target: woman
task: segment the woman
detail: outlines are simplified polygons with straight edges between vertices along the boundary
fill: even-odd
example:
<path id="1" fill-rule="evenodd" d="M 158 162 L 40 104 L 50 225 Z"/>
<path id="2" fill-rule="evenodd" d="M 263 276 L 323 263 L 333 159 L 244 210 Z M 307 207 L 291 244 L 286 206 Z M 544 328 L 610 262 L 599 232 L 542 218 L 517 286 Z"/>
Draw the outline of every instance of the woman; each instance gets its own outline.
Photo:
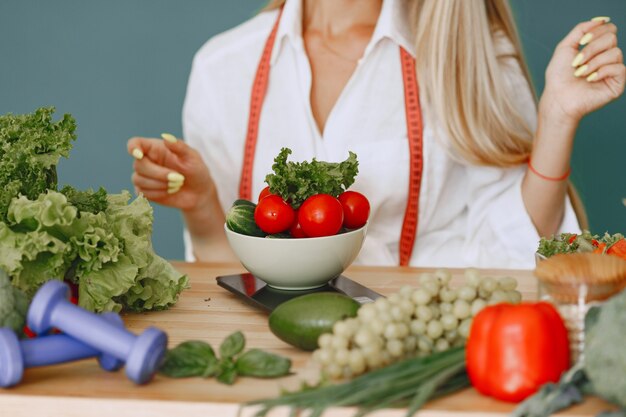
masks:
<path id="1" fill-rule="evenodd" d="M 368 264 L 430 266 L 531 267 L 539 236 L 580 229 L 566 194 L 570 159 L 576 127 L 583 116 L 610 102 L 623 92 L 626 74 L 621 50 L 617 46 L 616 27 L 603 17 L 578 24 L 557 47 L 546 72 L 546 88 L 536 106 L 507 0 L 290 0 L 273 2 L 263 13 L 206 43 L 194 59 L 183 112 L 184 142 L 167 135 L 166 140 L 133 138 L 127 144 L 135 159 L 133 182 L 137 190 L 153 201 L 182 210 L 186 225 L 187 259 L 220 260 L 232 258 L 223 231 L 224 213 L 238 196 L 255 199 L 280 147 L 291 147 L 293 160 L 343 161 L 350 150 L 358 154 L 360 172 L 352 188 L 368 196 L 372 207 L 368 236 L 357 261 Z"/>

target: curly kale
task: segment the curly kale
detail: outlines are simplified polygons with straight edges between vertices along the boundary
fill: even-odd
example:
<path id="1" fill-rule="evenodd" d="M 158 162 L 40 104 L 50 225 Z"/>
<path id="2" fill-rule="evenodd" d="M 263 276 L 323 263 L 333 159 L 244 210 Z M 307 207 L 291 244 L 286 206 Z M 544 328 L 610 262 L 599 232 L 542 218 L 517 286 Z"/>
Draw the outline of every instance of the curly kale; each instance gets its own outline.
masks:
<path id="1" fill-rule="evenodd" d="M 315 194 L 325 193 L 336 197 L 352 185 L 358 172 L 358 163 L 356 154 L 349 152 L 349 157 L 342 162 L 336 163 L 326 162 L 317 160 L 298 162 L 287 161 L 288 155 L 293 152 L 287 148 L 283 148 L 275 159 L 272 168 L 274 172 L 267 175 L 265 179 L 272 193 L 280 195 L 284 200 L 289 201 L 294 208 L 298 208 L 306 198 Z"/>
<path id="2" fill-rule="evenodd" d="M 81 212 L 86 212 L 96 214 L 100 212 L 104 212 L 108 208 L 107 196 L 107 192 L 102 186 L 95 192 L 91 189 L 84 191 L 80 191 L 71 186 L 66 185 L 59 191 L 67 197 L 68 202 L 77 208 Z"/>
<path id="3" fill-rule="evenodd" d="M 76 122 L 69 114 L 64 115 L 62 119 L 56 122 L 52 121 L 53 107 L 41 108 L 30 114 L 18 115 L 9 114 L 0 116 L 0 220 L 5 220 L 7 211 L 11 200 L 21 194 L 26 196 L 30 199 L 35 199 L 42 193 L 51 189 L 56 191 L 57 183 L 56 166 L 61 156 L 68 157 L 72 146 L 72 141 L 76 139 Z"/>
<path id="4" fill-rule="evenodd" d="M 21 335 L 25 323 L 25 319 L 29 303 L 25 294 L 17 288 L 13 287 L 8 275 L 4 270 L 0 269 L 0 327 L 7 327 L 13 329 L 17 334 Z"/>

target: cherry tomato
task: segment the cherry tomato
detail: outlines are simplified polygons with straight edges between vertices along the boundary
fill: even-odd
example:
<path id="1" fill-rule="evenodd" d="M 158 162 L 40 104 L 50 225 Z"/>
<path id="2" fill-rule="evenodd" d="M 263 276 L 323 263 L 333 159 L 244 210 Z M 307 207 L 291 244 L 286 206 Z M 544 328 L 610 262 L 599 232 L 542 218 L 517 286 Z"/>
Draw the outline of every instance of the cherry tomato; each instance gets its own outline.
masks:
<path id="1" fill-rule="evenodd" d="M 344 214 L 342 206 L 338 199 L 328 194 L 317 194 L 307 198 L 302 204 L 299 209 L 298 220 L 305 234 L 309 237 L 317 237 L 335 235 L 342 227 Z"/>
<path id="2" fill-rule="evenodd" d="M 270 187 L 268 186 L 266 186 L 260 193 L 258 197 L 258 201 L 260 201 L 265 197 L 272 194 L 270 191 Z"/>
<path id="3" fill-rule="evenodd" d="M 353 229 L 359 228 L 365 225 L 368 219 L 370 211 L 370 205 L 368 199 L 361 193 L 353 191 L 346 191 L 340 194 L 338 198 L 343 208 L 344 216 L 344 220 L 343 224 L 346 228 Z"/>
<path id="4" fill-rule="evenodd" d="M 292 225 L 290 226 L 289 231 L 290 235 L 294 238 L 306 238 L 307 236 L 302 229 L 302 228 L 298 219 L 298 214 L 299 210 L 295 210 L 295 219 Z"/>
<path id="5" fill-rule="evenodd" d="M 293 208 L 279 196 L 277 195 L 270 194 L 260 201 L 255 209 L 254 216 L 255 221 L 261 230 L 269 234 L 279 233 L 288 229 L 294 221 L 295 215 Z"/>

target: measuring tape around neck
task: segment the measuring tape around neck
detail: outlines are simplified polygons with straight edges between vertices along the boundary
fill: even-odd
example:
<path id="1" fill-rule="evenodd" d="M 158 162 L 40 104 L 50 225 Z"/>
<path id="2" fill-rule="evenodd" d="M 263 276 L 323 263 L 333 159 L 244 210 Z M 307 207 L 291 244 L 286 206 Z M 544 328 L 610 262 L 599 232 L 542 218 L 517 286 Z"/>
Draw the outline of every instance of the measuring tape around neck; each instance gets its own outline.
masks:
<path id="1" fill-rule="evenodd" d="M 404 266 L 408 265 L 411 257 L 418 227 L 419 200 L 423 167 L 422 140 L 423 127 L 419 97 L 419 91 L 415 66 L 415 60 L 404 48 L 400 47 L 400 55 L 404 90 L 407 131 L 409 145 L 410 167 L 408 195 L 399 244 L 399 265 Z M 252 177 L 255 153 L 262 107 L 269 81 L 270 67 L 270 60 L 275 41 L 282 12 L 282 8 L 265 44 L 252 87 L 248 122 L 239 190 L 239 198 L 251 200 Z"/>

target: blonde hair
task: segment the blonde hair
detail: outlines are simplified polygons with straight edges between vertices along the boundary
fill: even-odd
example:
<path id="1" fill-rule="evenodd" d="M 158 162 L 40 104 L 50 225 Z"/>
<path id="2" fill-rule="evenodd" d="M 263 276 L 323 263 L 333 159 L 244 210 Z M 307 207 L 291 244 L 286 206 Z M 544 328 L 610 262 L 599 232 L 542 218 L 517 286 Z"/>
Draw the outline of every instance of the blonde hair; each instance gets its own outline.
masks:
<path id="1" fill-rule="evenodd" d="M 520 164 L 528 159 L 532 146 L 533 133 L 519 112 L 508 89 L 503 75 L 501 59 L 516 59 L 528 84 L 532 88 L 529 74 L 521 53 L 521 45 L 507 0 L 412 0 L 409 21 L 415 31 L 415 45 L 420 54 L 416 62 L 417 74 L 421 92 L 429 111 L 449 138 L 454 149 L 459 156 L 472 163 L 491 166 L 508 167 Z M 498 31 L 511 42 L 514 50 L 507 56 L 497 56 L 494 35 Z M 271 0 L 265 10 L 275 9 L 283 5 L 286 0 Z"/>

